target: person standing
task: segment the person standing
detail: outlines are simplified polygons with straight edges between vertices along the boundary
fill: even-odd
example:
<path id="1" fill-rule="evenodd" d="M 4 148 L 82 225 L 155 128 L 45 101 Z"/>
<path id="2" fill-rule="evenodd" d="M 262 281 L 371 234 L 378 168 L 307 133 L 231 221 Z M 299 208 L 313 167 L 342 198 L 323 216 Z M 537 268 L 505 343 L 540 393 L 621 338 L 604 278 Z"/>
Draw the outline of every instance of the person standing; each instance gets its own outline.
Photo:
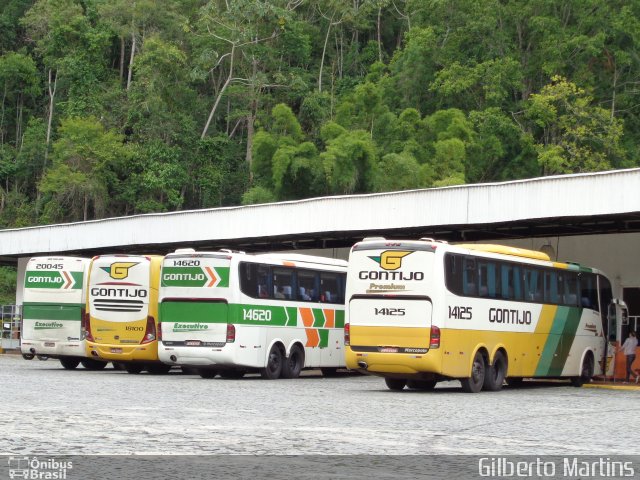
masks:
<path id="1" fill-rule="evenodd" d="M 625 381 L 628 382 L 630 381 L 630 376 L 632 372 L 632 368 L 631 367 L 635 359 L 636 355 L 636 349 L 638 345 L 636 334 L 633 330 L 629 330 L 629 335 L 622 346 L 620 350 L 624 353 L 626 360 L 626 377 Z"/>

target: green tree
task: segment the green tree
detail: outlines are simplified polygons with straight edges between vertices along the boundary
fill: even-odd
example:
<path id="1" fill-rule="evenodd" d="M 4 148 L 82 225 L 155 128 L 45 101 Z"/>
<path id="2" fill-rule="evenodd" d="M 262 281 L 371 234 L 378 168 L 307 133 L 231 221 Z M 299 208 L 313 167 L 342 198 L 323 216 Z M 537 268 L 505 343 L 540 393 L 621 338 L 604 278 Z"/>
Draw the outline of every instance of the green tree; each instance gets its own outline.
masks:
<path id="1" fill-rule="evenodd" d="M 539 163 L 545 175 L 596 171 L 610 169 L 614 161 L 625 154 L 619 143 L 623 130 L 621 121 L 611 117 L 610 112 L 593 104 L 593 100 L 585 91 L 566 79 L 556 75 L 549 85 L 545 86 L 540 93 L 531 95 L 525 109 L 525 114 L 530 123 L 531 134 L 534 140 Z"/>
<path id="2" fill-rule="evenodd" d="M 126 160 L 128 154 L 121 135 L 105 129 L 96 118 L 70 118 L 63 120 L 59 129 L 59 137 L 53 145 L 53 164 L 41 181 L 40 188 L 45 196 L 45 221 L 61 221 L 87 220 L 91 218 L 101 218 L 107 210 L 109 199 L 108 185 L 115 165 Z M 60 219 L 61 206 L 69 213 Z"/>

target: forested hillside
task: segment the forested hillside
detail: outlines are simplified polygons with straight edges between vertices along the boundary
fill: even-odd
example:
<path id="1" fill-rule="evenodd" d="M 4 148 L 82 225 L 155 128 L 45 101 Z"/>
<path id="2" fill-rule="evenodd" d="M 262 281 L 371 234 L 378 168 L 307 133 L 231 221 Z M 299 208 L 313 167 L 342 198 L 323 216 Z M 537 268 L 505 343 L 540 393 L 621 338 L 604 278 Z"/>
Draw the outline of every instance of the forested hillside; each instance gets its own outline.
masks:
<path id="1" fill-rule="evenodd" d="M 254 203 L 326 195 L 407 189 L 629 167 L 640 165 L 640 1 L 618 0 L 317 0 L 0 0 L 0 227 L 13 227 L 153 212 Z"/>

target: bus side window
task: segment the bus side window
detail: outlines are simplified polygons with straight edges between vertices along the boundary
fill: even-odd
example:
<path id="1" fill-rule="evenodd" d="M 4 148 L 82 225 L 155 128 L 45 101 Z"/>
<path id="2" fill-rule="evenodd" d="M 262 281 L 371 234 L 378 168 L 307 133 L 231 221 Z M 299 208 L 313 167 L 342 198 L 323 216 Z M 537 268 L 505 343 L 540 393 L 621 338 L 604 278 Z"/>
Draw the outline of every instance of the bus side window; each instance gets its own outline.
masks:
<path id="1" fill-rule="evenodd" d="M 464 295 L 469 296 L 478 296 L 478 283 L 477 266 L 474 258 L 464 258 L 463 283 L 463 291 Z"/>
<path id="2" fill-rule="evenodd" d="M 292 291 L 293 269 L 289 268 L 273 268 L 272 272 L 273 290 L 273 298 L 284 299 L 291 299 Z"/>
<path id="3" fill-rule="evenodd" d="M 339 294 L 341 290 L 338 274 L 326 272 L 320 272 L 320 301 L 326 303 L 340 303 L 344 301 Z"/>
<path id="4" fill-rule="evenodd" d="M 598 294 L 596 284 L 596 278 L 594 274 L 590 273 L 579 273 L 579 282 L 581 305 L 583 308 L 587 308 L 598 311 Z"/>

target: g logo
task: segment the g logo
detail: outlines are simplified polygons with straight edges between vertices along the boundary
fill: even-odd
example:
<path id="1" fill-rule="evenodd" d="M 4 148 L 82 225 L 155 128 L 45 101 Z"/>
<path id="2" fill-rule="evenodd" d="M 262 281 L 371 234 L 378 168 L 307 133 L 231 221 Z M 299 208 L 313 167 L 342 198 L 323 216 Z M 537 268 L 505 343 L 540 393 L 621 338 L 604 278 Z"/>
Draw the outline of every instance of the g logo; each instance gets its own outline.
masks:
<path id="1" fill-rule="evenodd" d="M 412 253 L 412 251 L 401 251 L 389 250 L 381 253 L 380 257 L 368 257 L 375 261 L 385 270 L 396 270 L 400 268 L 402 264 L 402 259 Z"/>
<path id="2" fill-rule="evenodd" d="M 109 274 L 111 278 L 120 280 L 121 279 L 127 278 L 129 269 L 138 264 L 138 262 L 117 262 L 108 267 L 100 267 Z"/>

